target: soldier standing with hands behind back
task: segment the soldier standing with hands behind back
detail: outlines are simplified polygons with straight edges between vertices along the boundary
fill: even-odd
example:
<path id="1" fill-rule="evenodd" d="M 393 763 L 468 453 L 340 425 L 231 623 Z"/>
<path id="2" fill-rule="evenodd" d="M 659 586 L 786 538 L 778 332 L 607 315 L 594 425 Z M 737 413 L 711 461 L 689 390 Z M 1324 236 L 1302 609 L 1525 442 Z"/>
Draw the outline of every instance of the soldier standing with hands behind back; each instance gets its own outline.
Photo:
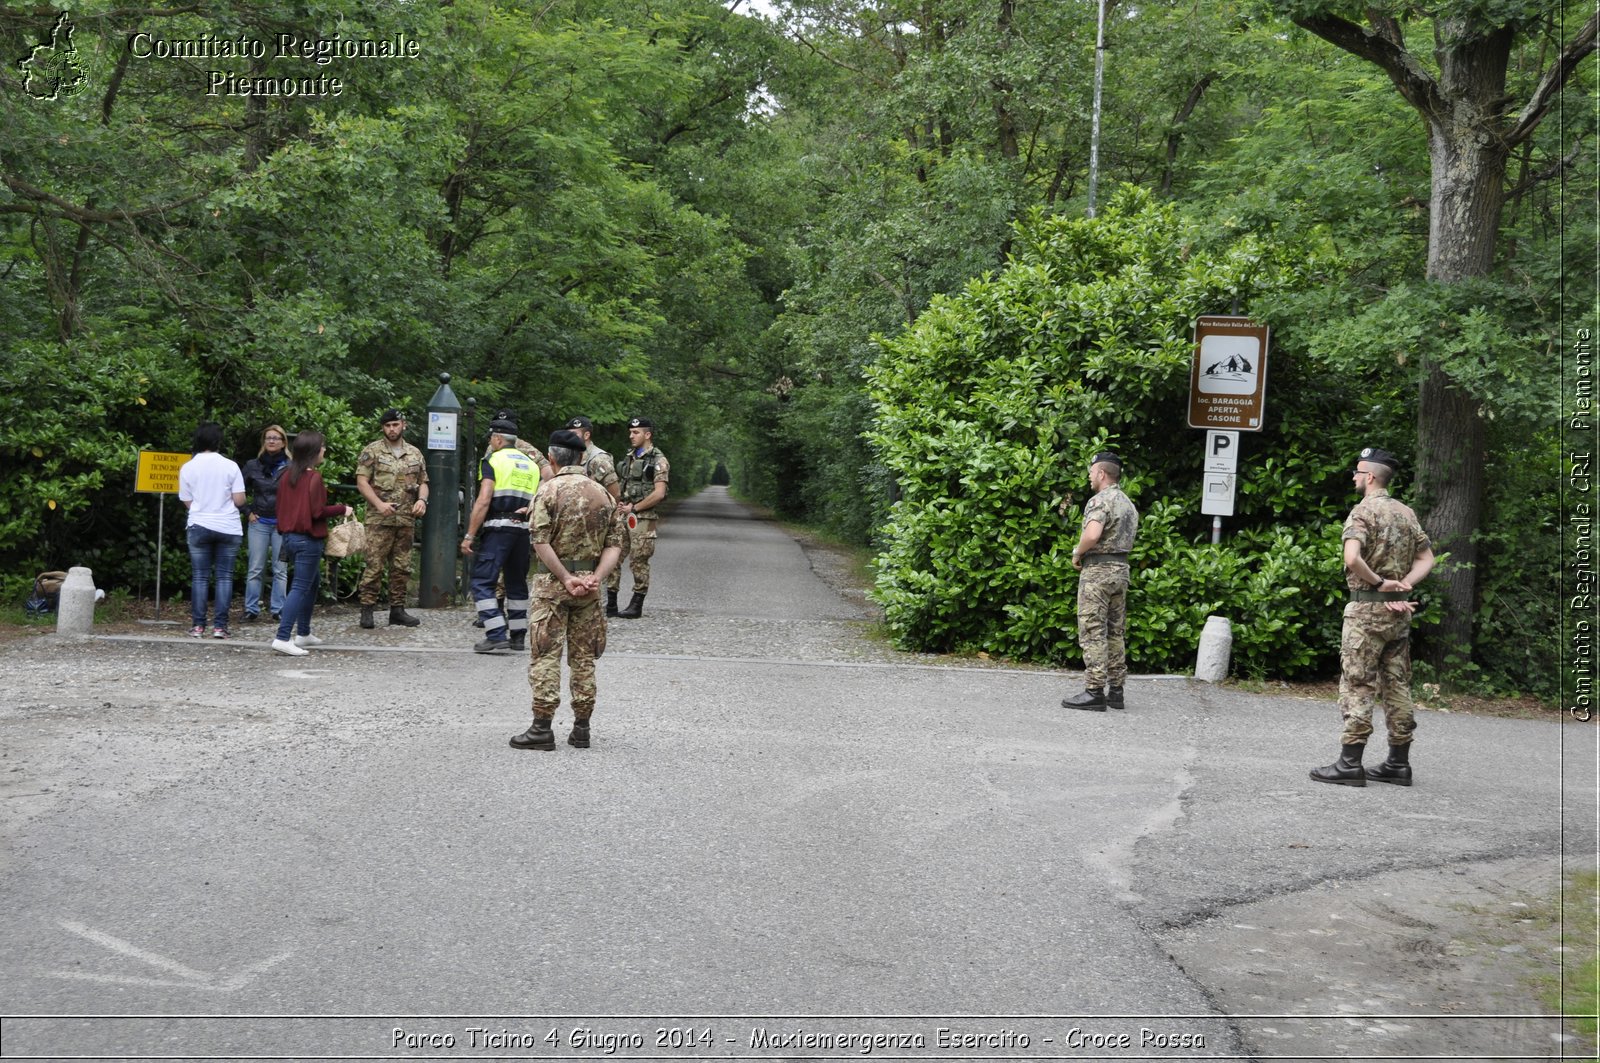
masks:
<path id="1" fill-rule="evenodd" d="M 580 460 L 585 474 L 604 488 L 614 500 L 620 500 L 621 485 L 612 456 L 592 442 L 592 420 L 584 415 L 577 415 L 567 422 L 566 429 L 573 432 L 583 440 L 585 448 Z M 618 591 L 616 585 L 607 586 L 605 612 L 606 617 L 618 616 Z"/>
<path id="2" fill-rule="evenodd" d="M 1080 571 L 1078 607 L 1079 643 L 1085 661 L 1086 691 L 1062 701 L 1063 707 L 1099 712 L 1125 708 L 1124 687 L 1127 673 L 1125 655 L 1126 599 L 1130 576 L 1129 553 L 1136 539 L 1139 514 L 1120 486 L 1122 463 L 1115 453 L 1099 452 L 1092 458 L 1088 480 L 1096 493 L 1084 507 L 1083 531 L 1071 557 L 1074 567 Z"/>
<path id="3" fill-rule="evenodd" d="M 1415 603 L 1409 600 L 1413 588 L 1431 572 L 1434 562 L 1431 544 L 1414 511 L 1390 496 L 1386 487 L 1399 467 L 1396 459 L 1383 449 L 1367 448 L 1361 452 L 1351 480 L 1363 496 L 1348 516 L 1343 531 L 1343 557 L 1351 599 L 1344 609 L 1341 648 L 1340 708 L 1344 723 L 1339 761 L 1309 773 L 1314 781 L 1364 788 L 1368 778 L 1410 787 L 1412 779 L 1409 756 L 1415 725 L 1410 685 L 1409 629 Z M 1371 731 L 1374 701 L 1383 701 L 1389 745 L 1388 760 L 1368 771 L 1360 763 Z"/>
<path id="4" fill-rule="evenodd" d="M 609 494 L 580 465 L 586 443 L 573 430 L 559 430 L 550 436 L 548 454 L 556 472 L 552 480 L 542 485 L 534 499 L 531 518 L 531 536 L 538 559 L 529 629 L 531 652 L 529 678 L 532 691 L 533 722 L 526 731 L 510 739 L 511 747 L 522 750 L 554 750 L 552 720 L 560 702 L 561 657 L 564 646 L 570 672 L 569 685 L 574 721 L 567 743 L 579 749 L 591 746 L 590 722 L 596 699 L 595 663 L 606 647 L 606 621 L 596 592 L 620 559 L 623 539 L 622 517 Z"/>
<path id="5" fill-rule="evenodd" d="M 421 451 L 404 440 L 405 421 L 399 409 L 390 409 L 381 416 L 382 437 L 363 449 L 356 462 L 356 486 L 367 502 L 366 527 L 366 563 L 358 589 L 362 612 L 360 627 L 373 629 L 384 566 L 389 568 L 389 625 L 418 626 L 421 621 L 404 611 L 411 567 L 415 520 L 426 514 L 429 488 L 425 462 Z"/>

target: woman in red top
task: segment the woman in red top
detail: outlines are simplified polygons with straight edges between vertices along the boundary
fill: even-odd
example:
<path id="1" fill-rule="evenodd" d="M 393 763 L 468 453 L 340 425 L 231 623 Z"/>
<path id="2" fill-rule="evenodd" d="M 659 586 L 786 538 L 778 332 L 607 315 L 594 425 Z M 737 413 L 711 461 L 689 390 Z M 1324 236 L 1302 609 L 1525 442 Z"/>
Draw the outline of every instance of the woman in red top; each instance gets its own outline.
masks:
<path id="1" fill-rule="evenodd" d="M 326 485 L 316 468 L 325 456 L 325 439 L 322 433 L 302 430 L 294 439 L 291 465 L 280 475 L 277 497 L 277 520 L 292 573 L 292 582 L 271 648 L 289 656 L 307 655 L 307 648 L 323 641 L 310 632 L 310 620 L 320 582 L 320 564 L 325 543 L 328 517 L 351 514 L 354 507 L 328 504 Z"/>

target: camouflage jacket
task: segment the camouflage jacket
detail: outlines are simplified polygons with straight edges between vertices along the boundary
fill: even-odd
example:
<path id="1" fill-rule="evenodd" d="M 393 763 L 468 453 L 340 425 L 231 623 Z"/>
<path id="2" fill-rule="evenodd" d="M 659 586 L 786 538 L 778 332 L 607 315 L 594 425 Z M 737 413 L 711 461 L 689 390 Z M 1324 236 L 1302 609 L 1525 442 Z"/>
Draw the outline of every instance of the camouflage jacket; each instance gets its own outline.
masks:
<path id="1" fill-rule="evenodd" d="M 410 509 L 420 496 L 420 488 L 428 479 L 423 454 L 418 448 L 402 440 L 403 452 L 397 458 L 386 439 L 380 438 L 366 446 L 359 455 L 356 464 L 356 475 L 367 479 L 379 498 L 398 507 L 397 512 L 390 516 L 380 516 L 369 507 L 365 522 L 370 526 L 406 526 L 416 519 Z"/>
<path id="2" fill-rule="evenodd" d="M 619 481 L 614 461 L 609 453 L 602 450 L 591 442 L 583 454 L 583 469 L 588 476 L 603 487 L 607 487 Z"/>
<path id="3" fill-rule="evenodd" d="M 1091 498 L 1085 506 L 1083 515 L 1085 528 L 1092 520 L 1102 523 L 1102 531 L 1098 542 L 1085 555 L 1108 554 L 1127 554 L 1132 548 L 1136 539 L 1139 517 L 1137 510 L 1118 484 L 1109 484 Z"/>
<path id="4" fill-rule="evenodd" d="M 1387 579 L 1401 579 L 1408 573 L 1417 556 L 1430 546 L 1430 541 L 1413 511 L 1384 491 L 1378 491 L 1362 500 L 1352 509 L 1343 527 L 1342 540 L 1357 540 L 1361 547 L 1361 556 L 1378 575 Z M 1346 571 L 1347 585 L 1352 590 L 1371 588 L 1353 573 Z"/>
<path id="5" fill-rule="evenodd" d="M 607 491 L 585 474 L 581 466 L 567 466 L 558 470 L 553 478 L 541 484 L 533 504 L 530 536 L 534 544 L 547 543 L 563 561 L 597 562 L 606 548 L 623 546 L 624 526 L 620 511 Z M 564 598 L 565 592 L 549 573 L 540 572 L 537 582 L 541 595 L 550 596 L 556 588 Z"/>

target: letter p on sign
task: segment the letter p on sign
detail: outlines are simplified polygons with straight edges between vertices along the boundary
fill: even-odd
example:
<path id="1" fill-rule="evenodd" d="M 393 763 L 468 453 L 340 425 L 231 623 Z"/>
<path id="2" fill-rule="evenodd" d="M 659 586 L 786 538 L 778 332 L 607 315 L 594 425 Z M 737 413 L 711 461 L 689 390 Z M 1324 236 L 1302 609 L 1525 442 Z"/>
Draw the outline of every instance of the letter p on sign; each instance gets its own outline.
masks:
<path id="1" fill-rule="evenodd" d="M 1237 470 L 1240 432 L 1235 431 L 1208 430 L 1206 439 L 1203 464 L 1203 471 L 1207 473 L 1236 474 Z"/>

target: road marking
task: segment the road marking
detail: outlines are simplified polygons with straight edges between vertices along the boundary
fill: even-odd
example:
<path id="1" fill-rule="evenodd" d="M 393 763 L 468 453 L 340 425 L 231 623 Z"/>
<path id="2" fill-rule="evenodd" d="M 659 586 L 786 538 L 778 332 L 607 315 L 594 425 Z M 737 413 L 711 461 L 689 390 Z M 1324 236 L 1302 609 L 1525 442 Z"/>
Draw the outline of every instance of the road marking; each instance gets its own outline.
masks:
<path id="1" fill-rule="evenodd" d="M 176 976 L 178 980 L 131 976 L 105 975 L 73 971 L 51 971 L 48 975 L 56 978 L 118 984 L 191 988 L 219 992 L 234 992 L 244 987 L 260 975 L 288 958 L 293 952 L 286 952 L 253 965 L 226 979 L 222 979 L 217 975 L 196 970 L 178 961 L 143 949 L 115 936 L 75 921 L 60 920 L 59 925 L 67 931 L 118 954 L 141 962 Z"/>

